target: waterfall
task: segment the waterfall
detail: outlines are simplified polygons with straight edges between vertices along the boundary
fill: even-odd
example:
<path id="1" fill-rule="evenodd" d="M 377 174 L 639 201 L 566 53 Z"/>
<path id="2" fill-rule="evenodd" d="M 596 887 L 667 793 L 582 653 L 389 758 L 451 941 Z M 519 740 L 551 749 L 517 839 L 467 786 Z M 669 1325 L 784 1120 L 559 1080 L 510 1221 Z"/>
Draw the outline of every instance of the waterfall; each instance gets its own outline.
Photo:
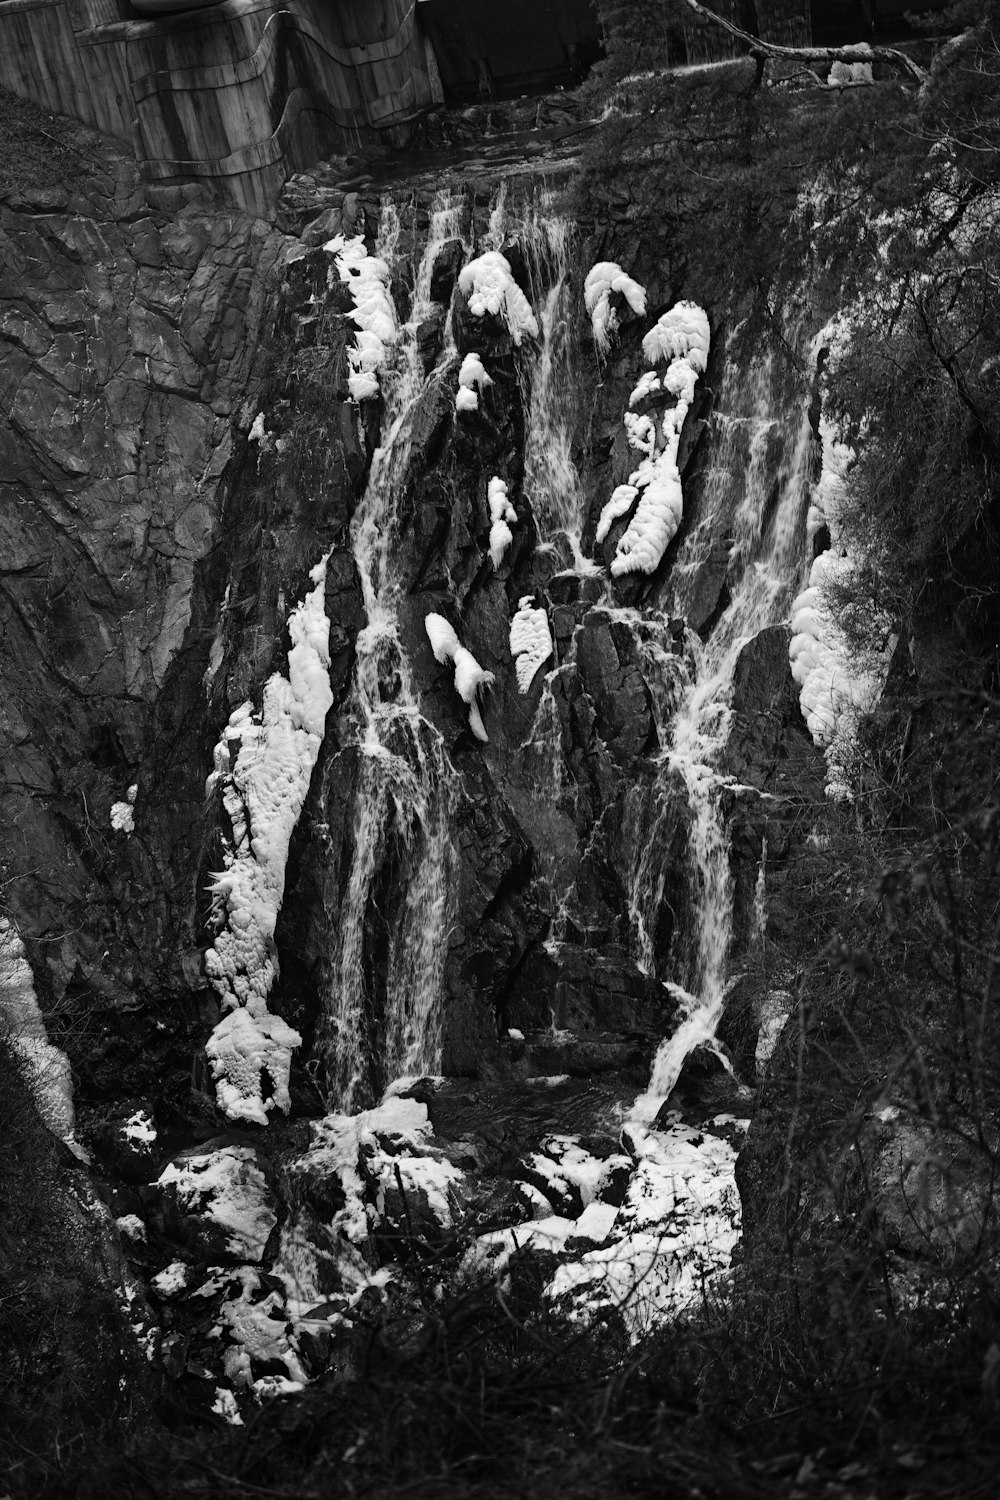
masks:
<path id="1" fill-rule="evenodd" d="M 681 1025 L 656 1053 L 648 1092 L 636 1105 L 637 1118 L 651 1119 L 674 1087 L 686 1057 L 697 1046 L 712 1039 L 723 1009 L 727 958 L 733 923 L 733 884 L 725 806 L 726 794 L 734 791 L 732 780 L 717 768 L 730 731 L 733 675 L 742 649 L 763 630 L 785 619 L 807 564 L 805 528 L 811 431 L 802 403 L 792 401 L 772 355 L 757 358 L 749 374 L 729 361 L 715 421 L 718 429 L 716 451 L 704 498 L 704 520 L 690 532 L 675 568 L 671 603 L 675 613 L 683 610 L 698 570 L 711 551 L 713 523 L 731 513 L 733 534 L 727 577 L 729 600 L 703 641 L 689 631 L 691 653 L 684 692 L 659 760 L 661 803 L 670 797 L 678 777 L 685 788 L 691 821 L 688 869 L 692 915 L 690 948 L 678 993 L 683 1005 Z M 651 858 L 640 864 L 633 902 L 654 910 L 658 899 L 654 881 L 664 879 Z"/>
<path id="2" fill-rule="evenodd" d="M 525 446 L 525 492 L 531 504 L 542 550 L 568 549 L 572 570 L 581 576 L 599 574 L 599 565 L 582 553 L 581 538 L 587 516 L 583 488 L 571 454 L 579 381 L 572 364 L 572 336 L 575 294 L 570 279 L 575 236 L 570 221 L 558 211 L 553 190 L 544 188 L 532 203 L 519 230 L 528 264 L 533 306 L 537 309 L 540 337 L 538 356 L 525 375 L 527 422 Z"/>
<path id="3" fill-rule="evenodd" d="M 435 261 L 444 243 L 459 235 L 464 208 L 459 197 L 441 192 L 432 205 L 429 228 L 416 269 L 410 314 L 400 329 L 391 365 L 383 374 L 383 439 L 373 455 L 366 491 L 352 523 L 351 538 L 368 620 L 358 636 L 354 687 L 345 736 L 358 758 L 351 865 L 339 915 L 338 950 L 329 964 L 329 991 L 316 1048 L 325 1066 L 331 1103 L 348 1112 L 365 1101 L 364 1095 L 395 1076 L 436 1071 L 440 1067 L 442 991 L 454 858 L 449 829 L 456 778 L 438 731 L 422 716 L 399 631 L 400 579 L 394 565 L 400 502 L 409 461 L 413 415 L 427 380 L 438 379 L 454 358 L 449 329 L 436 370 L 425 377 L 416 335 L 432 307 L 430 288 Z M 391 266 L 397 261 L 402 222 L 397 205 L 389 198 L 383 201 L 376 251 Z M 366 931 L 374 919 L 388 928 L 384 995 L 371 992 L 372 955 L 366 952 Z M 385 910 L 378 884 L 393 853 L 406 865 L 405 894 L 391 914 Z"/>

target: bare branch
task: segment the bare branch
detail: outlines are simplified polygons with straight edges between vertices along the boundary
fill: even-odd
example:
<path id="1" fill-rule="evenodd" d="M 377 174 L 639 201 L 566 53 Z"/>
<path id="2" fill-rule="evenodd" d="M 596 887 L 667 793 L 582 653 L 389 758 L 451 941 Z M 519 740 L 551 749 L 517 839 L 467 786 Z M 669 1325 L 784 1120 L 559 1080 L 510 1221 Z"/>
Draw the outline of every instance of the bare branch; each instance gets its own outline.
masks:
<path id="1" fill-rule="evenodd" d="M 913 59 L 897 49 L 863 44 L 838 47 L 784 46 L 762 40 L 745 31 L 730 21 L 710 10 L 698 0 L 681 0 L 687 9 L 704 21 L 721 28 L 745 45 L 752 56 L 758 59 L 774 58 L 803 63 L 863 63 L 882 62 L 906 74 L 915 82 L 923 86 L 929 76 Z"/>

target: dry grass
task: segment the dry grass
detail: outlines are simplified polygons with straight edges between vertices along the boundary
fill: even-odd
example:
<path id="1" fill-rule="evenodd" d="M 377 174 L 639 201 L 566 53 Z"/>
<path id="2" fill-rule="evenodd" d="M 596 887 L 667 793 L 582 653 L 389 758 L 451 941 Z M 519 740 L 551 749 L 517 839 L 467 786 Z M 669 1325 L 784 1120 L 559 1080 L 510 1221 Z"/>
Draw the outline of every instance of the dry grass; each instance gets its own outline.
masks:
<path id="1" fill-rule="evenodd" d="M 80 145 L 85 128 L 62 115 L 53 115 L 31 102 L 0 88 L 0 198 L 30 189 L 51 187 L 78 174 L 90 158 Z"/>

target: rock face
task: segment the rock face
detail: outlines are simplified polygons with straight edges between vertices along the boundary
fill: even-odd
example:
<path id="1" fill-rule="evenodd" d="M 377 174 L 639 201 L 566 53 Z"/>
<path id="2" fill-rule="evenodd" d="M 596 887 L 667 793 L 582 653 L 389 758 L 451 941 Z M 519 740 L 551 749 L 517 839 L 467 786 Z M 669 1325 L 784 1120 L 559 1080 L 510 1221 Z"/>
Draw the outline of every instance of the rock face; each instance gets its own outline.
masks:
<path id="1" fill-rule="evenodd" d="M 273 301 L 269 287 L 282 237 L 249 215 L 206 212 L 179 189 L 150 207 L 134 166 L 99 144 L 74 184 L 32 193 L 0 204 L 0 476 L 1 754 L 4 766 L 0 853 L 11 899 L 22 914 L 42 993 L 83 1043 L 72 1050 L 81 1081 L 107 1093 L 121 1091 L 128 1049 L 145 1033 L 141 1012 L 153 994 L 179 996 L 193 987 L 184 962 L 196 945 L 194 879 L 205 830 L 201 811 L 205 722 L 204 674 L 221 601 L 210 560 L 226 531 L 224 476 Z M 135 832 L 115 827 L 111 810 L 131 789 Z"/>
<path id="2" fill-rule="evenodd" d="M 579 297 L 545 322 L 544 300 L 574 285 L 529 185 L 504 218 L 490 185 L 469 184 L 438 243 L 428 240 L 440 206 L 423 194 L 382 217 L 374 197 L 315 182 L 291 194 L 302 239 L 184 198 L 148 204 L 130 167 L 103 146 L 76 188 L 0 205 L 11 271 L 3 290 L 2 570 L 4 786 L 0 854 L 51 1032 L 70 1055 L 95 1172 L 168 1331 L 162 1366 L 178 1382 L 213 1377 L 259 1397 L 351 1359 L 351 1329 L 414 1239 L 437 1250 L 475 1241 L 473 1268 L 511 1255 L 516 1227 L 567 1270 L 552 1297 L 583 1287 L 594 1308 L 626 1293 L 676 1219 L 679 1276 L 654 1282 L 666 1307 L 702 1263 L 672 1180 L 698 1181 L 698 1143 L 708 1139 L 710 1197 L 725 1232 L 713 1272 L 729 1257 L 738 1218 L 730 1138 L 748 1097 L 719 1051 L 696 1053 L 670 1095 L 625 1140 L 620 1122 L 685 1013 L 706 893 L 703 799 L 674 729 L 744 563 L 733 540 L 742 492 L 715 499 L 709 387 L 693 403 L 677 458 L 691 509 L 657 570 L 610 591 L 589 546 L 602 503 L 634 464 L 621 421 L 642 362 L 632 322 L 599 372 Z M 244 837 L 253 856 L 262 828 L 242 828 L 224 792 L 229 716 L 260 701 L 272 673 L 288 686 L 298 604 L 321 557 L 332 707 L 289 851 L 277 925 L 263 946 L 270 1009 L 301 1036 L 290 1074 L 290 1119 L 272 1112 L 267 1135 L 223 1134 L 205 1043 L 221 1014 L 201 961 L 225 915 L 207 891 Z M 760 948 L 757 884 L 777 884 L 790 837 L 780 800 L 815 765 L 789 684 L 785 628 L 774 625 L 744 646 L 724 710 L 733 729 L 708 772 L 728 831 L 715 873 L 735 894 L 724 944 L 731 974 Z M 394 366 L 378 370 L 358 288 L 333 275 L 324 240 L 336 233 L 381 237 L 400 328 L 383 330 Z M 460 272 L 487 234 L 502 241 L 508 302 L 475 313 Z M 525 598 L 545 616 L 552 654 L 521 684 L 510 654 L 510 621 Z M 456 403 L 459 365 L 475 353 L 488 374 L 474 410 Z M 443 618 L 465 656 L 441 661 L 424 622 Z M 354 401 L 349 380 L 370 357 L 380 394 Z M 742 1033 L 730 1044 L 737 1071 L 752 1075 L 754 1046 Z M 495 480 L 506 487 L 503 546 L 496 546 Z M 650 307 L 676 295 L 650 276 Z"/>

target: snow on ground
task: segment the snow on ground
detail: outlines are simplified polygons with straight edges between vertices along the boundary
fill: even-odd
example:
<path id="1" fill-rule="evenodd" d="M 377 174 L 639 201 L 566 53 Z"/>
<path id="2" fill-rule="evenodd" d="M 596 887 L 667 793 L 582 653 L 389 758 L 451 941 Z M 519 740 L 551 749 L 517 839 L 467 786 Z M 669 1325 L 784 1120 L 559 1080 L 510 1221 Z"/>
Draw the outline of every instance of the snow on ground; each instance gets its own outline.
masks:
<path id="1" fill-rule="evenodd" d="M 206 1044 L 220 1108 L 231 1118 L 266 1124 L 268 1110 L 289 1108 L 288 1079 L 292 1050 L 301 1043 L 297 1032 L 267 1010 L 266 1000 L 275 976 L 274 930 L 283 895 L 288 850 L 323 738 L 326 715 L 333 701 L 329 681 L 329 622 L 325 610 L 326 558 L 310 572 L 313 588 L 289 616 L 288 676 L 275 672 L 265 684 L 260 712 L 247 703 L 234 711 L 217 747 L 209 788 L 220 782 L 223 803 L 231 821 L 232 839 L 224 851 L 225 869 L 215 876 L 211 887 L 221 928 L 205 956 L 205 970 L 227 1011 Z M 266 1071 L 272 1089 L 265 1102 L 260 1081 Z"/>
<path id="2" fill-rule="evenodd" d="M 488 736 L 482 720 L 478 702 L 479 689 L 493 685 L 494 674 L 481 668 L 477 660 L 459 641 L 455 630 L 444 617 L 432 611 L 425 618 L 425 628 L 436 659 L 443 664 L 454 663 L 456 690 L 469 708 L 469 723 L 473 733 L 480 741 L 487 742 Z"/>
<path id="3" fill-rule="evenodd" d="M 619 541 L 610 567 L 613 577 L 636 571 L 651 573 L 656 569 L 680 524 L 683 511 L 683 495 L 677 462 L 681 432 L 694 396 L 698 376 L 706 370 L 711 335 L 706 313 L 695 304 L 684 300 L 663 314 L 643 338 L 644 355 L 651 365 L 667 359 L 668 367 L 662 378 L 650 371 L 641 377 L 630 395 L 629 408 L 663 392 L 675 402 L 664 411 L 659 435 L 652 414 L 626 411 L 624 419 L 630 446 L 643 455 L 640 464 L 628 477 L 628 483 L 617 487 L 603 509 L 597 526 L 596 543 L 602 544 L 615 520 L 627 513 L 638 498 L 634 514 Z"/>
<path id="4" fill-rule="evenodd" d="M 602 354 L 608 351 L 619 324 L 618 313 L 610 301 L 613 292 L 623 296 L 634 313 L 642 317 L 646 311 L 646 289 L 627 274 L 618 263 L 600 262 L 592 267 L 585 280 L 584 295 L 586 310 L 590 314 L 593 335 L 597 349 Z"/>
<path id="5" fill-rule="evenodd" d="M 350 316 L 358 330 L 354 346 L 347 350 L 351 371 L 348 382 L 351 399 L 356 402 L 379 395 L 377 373 L 386 361 L 389 345 L 395 342 L 397 335 L 396 313 L 389 289 L 391 272 L 384 260 L 368 254 L 363 236 L 347 239 L 341 233 L 323 245 L 323 249 L 335 257 L 336 270 L 340 281 L 349 285 L 356 306 Z M 329 280 L 332 285 L 334 273 L 331 269 Z"/>
<path id="6" fill-rule="evenodd" d="M 525 333 L 538 337 L 538 324 L 527 298 L 514 279 L 509 262 L 499 251 L 492 250 L 471 261 L 460 271 L 459 288 L 468 300 L 470 312 L 478 318 L 488 313 L 506 323 L 514 343 L 519 346 Z"/>
<path id="7" fill-rule="evenodd" d="M 527 595 L 520 598 L 518 610 L 511 620 L 509 636 L 510 652 L 515 661 L 518 686 L 520 694 L 527 693 L 537 671 L 553 654 L 553 645 L 545 607 L 534 608 L 532 595 Z"/>

